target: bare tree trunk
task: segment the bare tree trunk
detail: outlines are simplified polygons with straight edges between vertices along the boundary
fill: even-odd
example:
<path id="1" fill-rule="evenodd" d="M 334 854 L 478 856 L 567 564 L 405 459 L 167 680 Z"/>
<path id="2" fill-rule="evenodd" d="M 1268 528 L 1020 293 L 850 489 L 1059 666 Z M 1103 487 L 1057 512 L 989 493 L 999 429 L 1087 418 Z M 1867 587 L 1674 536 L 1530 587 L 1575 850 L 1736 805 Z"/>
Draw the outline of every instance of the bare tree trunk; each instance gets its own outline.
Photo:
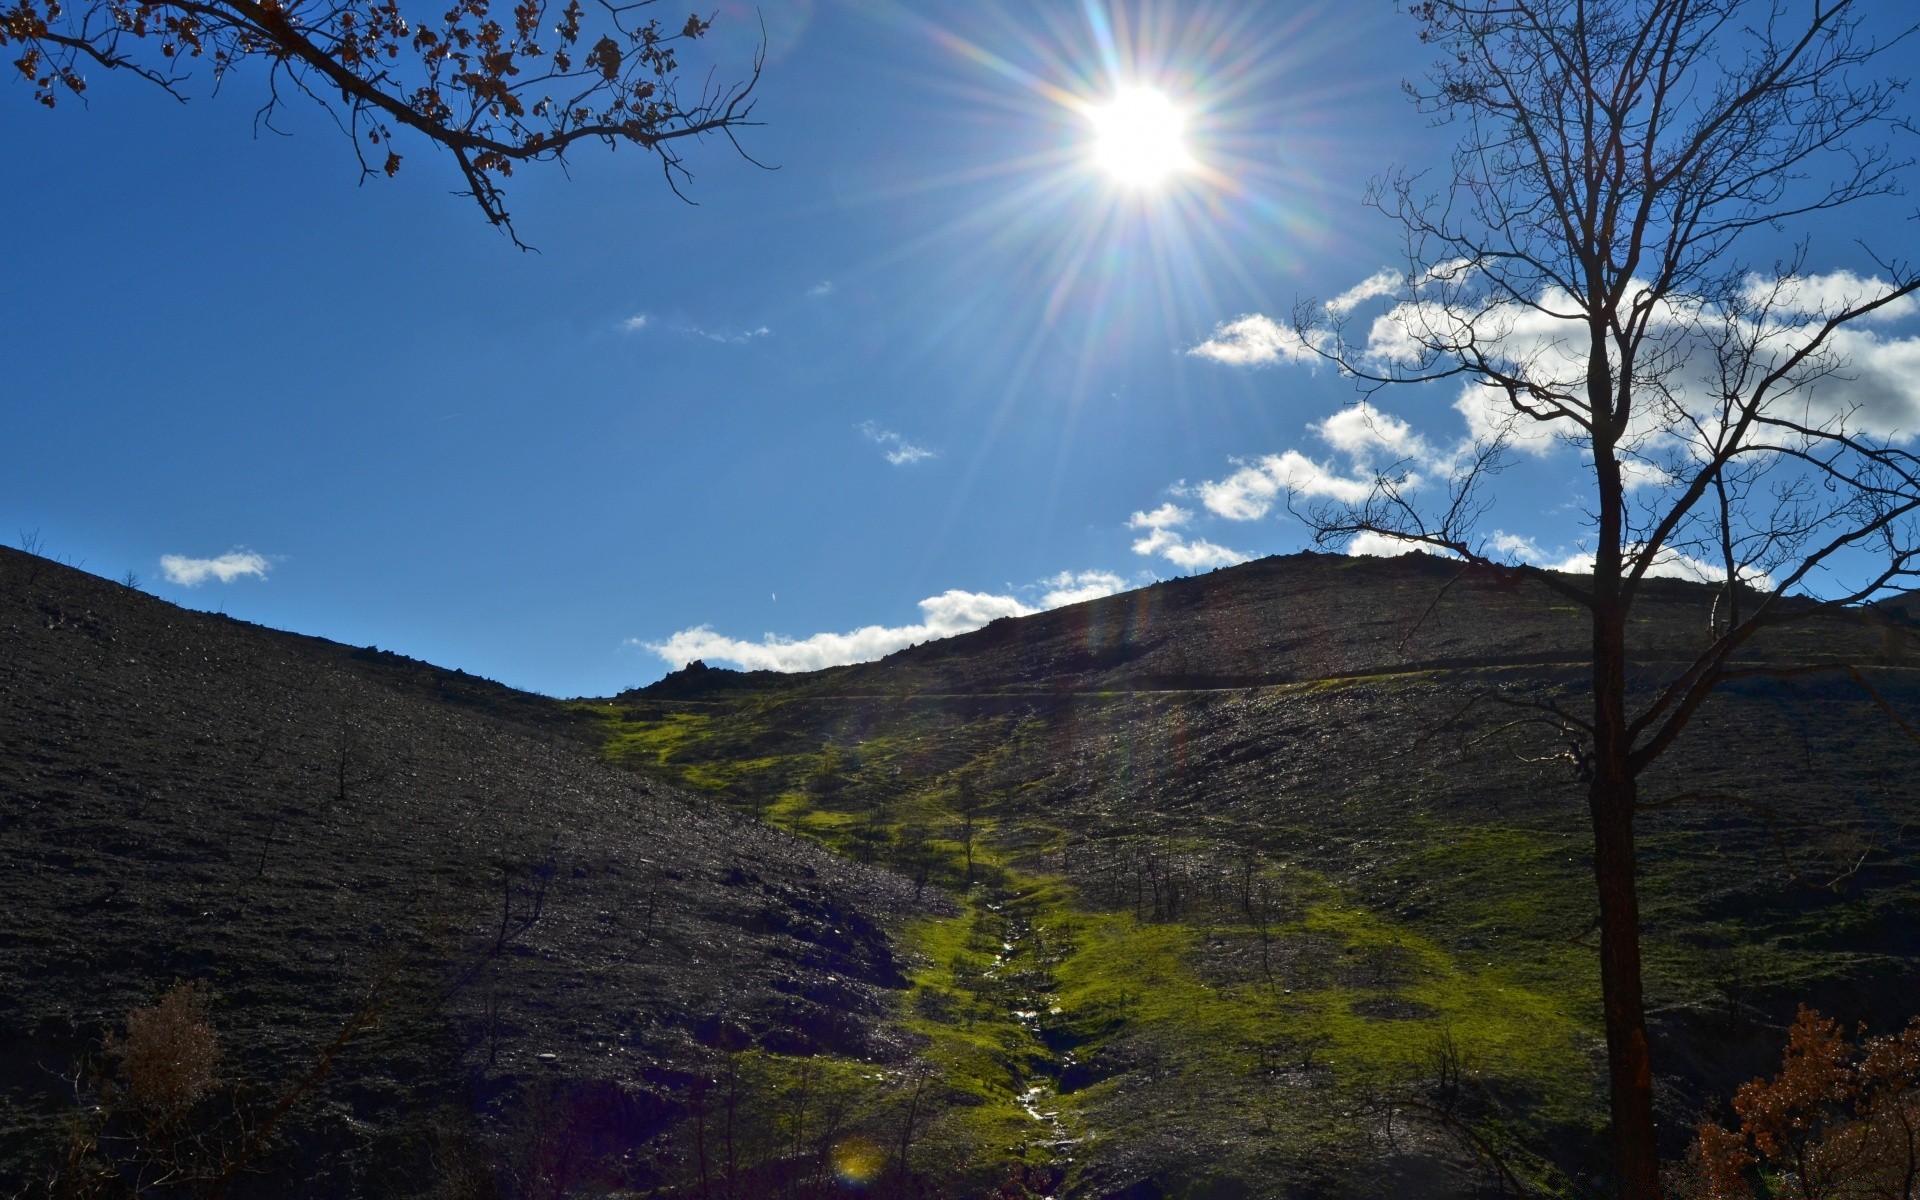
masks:
<path id="1" fill-rule="evenodd" d="M 1611 1115 L 1622 1200 L 1658 1200 L 1658 1161 L 1654 1130 L 1650 1060 L 1642 986 L 1633 813 L 1635 782 L 1599 764 L 1589 791 L 1595 841 L 1595 871 L 1601 919 L 1601 977 L 1610 1069 Z"/>
<path id="2" fill-rule="evenodd" d="M 1602 466 L 1600 537 L 1596 557 L 1592 658 L 1593 670 L 1594 746 L 1588 799 L 1594 835 L 1594 866 L 1601 926 L 1601 981 L 1610 1073 L 1610 1112 L 1620 1200 L 1659 1200 L 1658 1159 L 1652 1103 L 1651 1069 L 1643 998 L 1635 836 L 1637 784 L 1630 760 L 1626 698 L 1626 611 L 1620 600 L 1621 558 L 1616 524 L 1622 511 L 1618 472 L 1609 453 Z"/>

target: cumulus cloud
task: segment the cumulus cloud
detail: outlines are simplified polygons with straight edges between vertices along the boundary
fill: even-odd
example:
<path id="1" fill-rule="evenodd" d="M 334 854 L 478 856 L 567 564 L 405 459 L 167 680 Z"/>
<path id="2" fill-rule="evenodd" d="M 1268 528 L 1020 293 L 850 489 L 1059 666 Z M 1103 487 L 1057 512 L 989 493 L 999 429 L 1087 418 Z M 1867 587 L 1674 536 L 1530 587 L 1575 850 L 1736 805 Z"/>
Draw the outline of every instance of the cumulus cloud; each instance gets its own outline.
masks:
<path id="1" fill-rule="evenodd" d="M 1489 542 L 1489 549 L 1500 556 L 1525 562 L 1538 563 L 1547 555 L 1532 538 L 1496 529 Z"/>
<path id="2" fill-rule="evenodd" d="M 197 558 L 171 554 L 160 557 L 162 575 L 168 582 L 185 587 L 196 587 L 211 579 L 224 584 L 246 577 L 265 579 L 273 563 L 267 557 L 253 551 L 237 548 L 215 558 Z"/>
<path id="3" fill-rule="evenodd" d="M 1648 320 L 1649 346 L 1644 360 L 1664 367 L 1658 387 L 1647 386 L 1625 441 L 1630 454 L 1689 453 L 1697 450 L 1683 414 L 1703 422 L 1710 434 L 1723 385 L 1716 348 L 1731 336 L 1749 350 L 1756 378 L 1786 365 L 1816 337 L 1830 315 L 1890 294 L 1889 282 L 1844 272 L 1783 278 L 1750 276 L 1729 308 L 1681 296 L 1655 303 Z M 1788 373 L 1789 386 L 1773 388 L 1770 413 L 1804 418 L 1861 434 L 1907 441 L 1920 433 L 1920 336 L 1901 336 L 1885 327 L 1920 314 L 1920 301 L 1909 294 L 1830 334 L 1821 352 Z M 1496 303 L 1475 317 L 1471 335 L 1504 367 L 1579 404 L 1584 398 L 1588 343 L 1571 297 L 1547 292 L 1536 306 Z M 1578 433 L 1570 420 L 1516 422 L 1502 391 L 1469 382 L 1455 403 L 1474 437 L 1484 441 L 1499 436 L 1520 449 L 1542 456 Z M 1376 320 L 1362 353 L 1377 369 L 1409 361 L 1417 353 L 1415 331 L 1428 330 L 1444 338 L 1465 338 L 1467 329 L 1437 305 L 1418 300 L 1397 305 Z"/>
<path id="4" fill-rule="evenodd" d="M 1257 465 L 1245 466 L 1222 480 L 1201 482 L 1195 491 L 1208 511 L 1231 520 L 1251 520 L 1263 517 L 1269 512 L 1281 488 L 1275 472 L 1268 468 L 1268 463 L 1279 461 L 1271 456 Z"/>
<path id="5" fill-rule="evenodd" d="M 896 466 L 907 465 L 937 456 L 934 451 L 909 442 L 898 433 L 881 428 L 874 421 L 865 421 L 855 427 L 866 437 L 880 447 L 887 461 Z"/>
<path id="6" fill-rule="evenodd" d="M 1194 571 L 1237 565 L 1249 561 L 1252 556 L 1206 540 L 1196 539 L 1181 539 L 1177 544 L 1162 546 L 1157 551 L 1162 558 L 1185 570 Z M 1140 549 L 1136 543 L 1136 553 Z"/>
<path id="7" fill-rule="evenodd" d="M 1717 565 L 1669 548 L 1661 549 L 1645 572 L 1648 577 L 1678 579 L 1701 583 L 1721 583 L 1726 577 L 1724 565 Z M 1590 551 L 1578 550 L 1552 561 L 1536 561 L 1534 565 L 1561 572 L 1590 575 L 1594 569 L 1594 554 Z M 1773 590 L 1775 583 L 1770 573 L 1755 567 L 1745 567 L 1738 571 L 1741 581 L 1749 586 L 1765 591 Z M 1628 563 L 1634 562 L 1645 550 L 1638 546 L 1627 549 Z"/>
<path id="8" fill-rule="evenodd" d="M 1000 617 L 1019 617 L 1115 594 L 1129 585 L 1120 575 L 1103 571 L 1059 572 L 1031 588 L 1013 589 L 1029 593 L 1044 588 L 1037 604 L 1029 604 L 1015 595 L 951 590 L 919 602 L 921 620 L 898 626 L 870 625 L 846 633 L 825 632 L 798 639 L 768 633 L 758 642 L 726 636 L 705 625 L 682 630 L 657 643 L 635 639 L 629 643 L 654 652 L 677 670 L 693 660 L 730 662 L 744 669 L 795 672 L 875 660 L 910 646 L 975 630 Z"/>
<path id="9" fill-rule="evenodd" d="M 1714 346 L 1730 336 L 1753 348 L 1758 375 L 1789 361 L 1833 313 L 1887 296 L 1893 288 L 1887 280 L 1838 271 L 1789 277 L 1749 276 L 1727 306 L 1687 297 L 1668 297 L 1650 310 L 1648 362 L 1666 367 L 1658 388 L 1648 387 L 1625 448 L 1648 457 L 1691 451 L 1675 413 L 1710 416 L 1722 388 Z M 1409 289 L 1400 275 L 1385 270 L 1363 280 L 1323 306 L 1334 319 L 1344 319 L 1372 301 L 1400 296 L 1372 317 L 1349 352 L 1356 364 L 1383 373 L 1421 363 L 1426 344 L 1475 344 L 1494 362 L 1540 386 L 1543 393 L 1564 393 L 1575 407 L 1584 401 L 1587 337 L 1573 298 L 1548 290 L 1530 304 L 1486 298 L 1459 310 L 1440 302 L 1432 283 L 1468 284 L 1470 264 L 1450 263 L 1436 267 Z M 1775 390 L 1777 408 L 1864 434 L 1908 441 L 1920 432 L 1920 336 L 1902 336 L 1887 327 L 1920 314 L 1920 299 L 1909 294 L 1834 332 L 1824 353 L 1794 372 L 1795 387 Z M 1573 421 L 1517 419 L 1503 391 L 1467 381 L 1453 402 L 1471 441 L 1503 443 L 1540 457 L 1578 436 Z M 1188 353 L 1238 367 L 1317 361 L 1314 348 L 1291 329 L 1255 312 L 1225 323 Z M 1637 485 L 1658 484 L 1659 478 L 1642 478 Z"/>
<path id="10" fill-rule="evenodd" d="M 1064 572 L 1042 581 L 1042 585 L 1048 589 L 1041 597 L 1040 608 L 1051 609 L 1101 598 L 1118 593 L 1129 585 L 1122 577 L 1111 572 L 1099 571 Z"/>
<path id="11" fill-rule="evenodd" d="M 1424 438 L 1415 433 L 1407 421 L 1379 411 L 1364 400 L 1338 412 L 1310 428 L 1327 444 L 1358 462 L 1371 462 L 1379 452 L 1392 459 L 1428 459 L 1432 453 Z"/>
<path id="12" fill-rule="evenodd" d="M 975 630 L 998 618 L 1024 616 L 1038 611 L 1012 596 L 954 590 L 920 601 L 921 621 L 899 626 L 870 625 L 845 633 L 823 632 L 799 640 L 768 633 L 759 643 L 727 636 L 704 625 L 676 632 L 662 642 L 640 643 L 677 669 L 696 659 L 731 662 L 747 670 L 806 671 L 857 662 L 871 661 L 916 644 Z"/>
<path id="13" fill-rule="evenodd" d="M 1343 551 L 1350 556 L 1395 557 L 1423 549 L 1433 553 L 1432 548 L 1419 543 L 1372 531 L 1363 531 L 1350 538 Z"/>
<path id="14" fill-rule="evenodd" d="M 1327 345 L 1311 333 L 1304 337 L 1297 330 L 1262 313 L 1249 313 L 1218 325 L 1207 339 L 1188 349 L 1187 354 L 1234 366 L 1264 367 L 1283 361 L 1317 363 L 1323 360 L 1322 350 Z M 1335 321 L 1342 320 L 1368 301 L 1392 295 L 1402 290 L 1406 280 L 1398 271 L 1381 270 L 1324 303 L 1322 308 Z"/>
<path id="15" fill-rule="evenodd" d="M 1264 315 L 1255 313 L 1246 315 L 1218 326 L 1208 339 L 1190 348 L 1187 354 L 1234 366 L 1267 366 L 1283 361 L 1316 362 L 1320 357 L 1289 328 Z"/>
<path id="16" fill-rule="evenodd" d="M 1741 293 L 1742 302 L 1753 309 L 1766 309 L 1803 318 L 1826 315 L 1883 298 L 1893 291 L 1888 281 L 1860 276 L 1851 271 L 1842 270 L 1824 274 L 1792 277 L 1782 280 L 1751 273 L 1744 282 Z M 1888 303 L 1861 318 L 1865 321 L 1878 322 L 1902 319 L 1920 312 L 1920 301 L 1910 294 Z"/>
<path id="17" fill-rule="evenodd" d="M 1231 520 L 1246 521 L 1266 517 L 1282 492 L 1306 497 L 1332 499 L 1345 503 L 1357 503 L 1365 499 L 1375 485 L 1372 474 L 1345 475 L 1293 449 L 1277 455 L 1267 455 L 1247 464 L 1222 480 L 1201 482 L 1195 490 L 1208 511 Z"/>
<path id="18" fill-rule="evenodd" d="M 1128 527 L 1133 529 L 1168 530 L 1187 524 L 1194 514 L 1172 502 L 1168 502 L 1150 511 L 1136 511 L 1129 520 Z"/>
<path id="19" fill-rule="evenodd" d="M 1250 556 L 1206 540 L 1190 538 L 1176 530 L 1192 520 L 1192 512 L 1168 501 L 1152 511 L 1135 511 L 1128 522 L 1128 527 L 1144 534 L 1132 543 L 1134 553 L 1144 556 L 1157 556 L 1185 570 L 1192 571 L 1249 562 Z"/>
<path id="20" fill-rule="evenodd" d="M 637 332 L 648 326 L 649 318 L 645 313 L 630 316 L 620 323 L 620 328 L 626 332 Z"/>
<path id="21" fill-rule="evenodd" d="M 1594 554 L 1588 549 L 1548 552 L 1533 538 L 1496 530 L 1488 542 L 1488 549 L 1507 559 L 1561 572 L 1590 575 L 1594 568 Z M 1662 549 L 1646 572 L 1649 577 L 1682 579 L 1694 582 L 1717 583 L 1725 578 L 1725 568 L 1668 547 Z M 1739 571 L 1742 582 L 1762 590 L 1772 590 L 1774 582 L 1770 574 L 1758 568 L 1748 567 Z M 1630 562 L 1644 552 L 1643 546 L 1629 546 L 1626 552 Z"/>

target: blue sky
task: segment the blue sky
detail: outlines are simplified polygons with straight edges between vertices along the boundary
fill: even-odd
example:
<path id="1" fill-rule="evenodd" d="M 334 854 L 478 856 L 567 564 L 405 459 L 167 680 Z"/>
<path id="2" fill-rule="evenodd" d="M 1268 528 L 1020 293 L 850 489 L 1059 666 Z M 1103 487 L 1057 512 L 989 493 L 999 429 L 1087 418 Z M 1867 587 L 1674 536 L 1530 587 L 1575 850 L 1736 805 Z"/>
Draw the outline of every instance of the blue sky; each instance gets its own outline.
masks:
<path id="1" fill-rule="evenodd" d="M 134 80 L 96 77 L 87 104 L 42 111 L 23 87 L 0 88 L 1 214 L 11 232 L 0 316 L 0 539 L 36 530 L 50 552 L 180 603 L 357 644 L 373 644 L 556 695 L 605 694 L 655 678 L 692 649 L 750 665 L 813 666 L 1124 585 L 1305 545 L 1304 528 L 1254 499 L 1286 450 L 1336 447 L 1338 428 L 1307 431 L 1356 399 L 1332 372 L 1259 364 L 1258 330 L 1228 323 L 1345 291 L 1396 257 L 1395 227 L 1358 203 L 1367 179 L 1393 164 L 1440 163 L 1449 147 L 1398 89 L 1427 59 L 1410 20 L 1383 3 L 1127 4 L 773 0 L 763 7 L 771 50 L 747 147 L 769 172 L 712 143 L 690 153 L 692 207 L 672 197 L 644 155 L 580 152 L 570 169 L 517 175 L 508 202 L 533 254 L 518 252 L 457 195 L 453 166 L 416 145 L 399 177 L 358 186 L 350 148 L 317 109 L 291 108 L 281 136 L 252 129 L 261 80 L 243 74 L 181 106 Z M 1191 109 L 1195 171 L 1156 191 L 1124 190 L 1093 164 L 1084 112 L 1122 81 L 1159 86 Z M 1564 470 L 1521 455 L 1502 529 L 1549 557 L 1574 545 Z M 745 62 L 758 28 L 747 5 L 726 4 L 707 52 L 727 68 Z M 753 650 L 770 633 L 801 648 Z"/>

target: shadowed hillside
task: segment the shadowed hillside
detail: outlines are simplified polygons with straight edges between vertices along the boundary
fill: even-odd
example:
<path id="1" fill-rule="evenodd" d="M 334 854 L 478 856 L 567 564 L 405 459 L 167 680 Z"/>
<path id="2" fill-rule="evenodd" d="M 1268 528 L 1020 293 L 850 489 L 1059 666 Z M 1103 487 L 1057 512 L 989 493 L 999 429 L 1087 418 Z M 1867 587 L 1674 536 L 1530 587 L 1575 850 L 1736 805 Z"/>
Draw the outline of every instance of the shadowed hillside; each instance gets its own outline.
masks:
<path id="1" fill-rule="evenodd" d="M 230 1077 L 268 1101 L 302 1078 L 355 1012 L 377 1005 L 379 1022 L 353 1042 L 241 1187 L 268 1196 L 414 1195 L 448 1172 L 447 1147 L 469 1145 L 506 1175 L 547 1170 L 531 1158 L 564 1152 L 577 1179 L 657 1178 L 645 1155 L 678 1152 L 661 1131 L 686 1110 L 689 1085 L 721 1048 L 753 1044 L 772 1054 L 897 1059 L 902 1051 L 882 1020 L 902 979 L 885 928 L 919 909 L 903 882 L 656 782 L 603 766 L 575 736 L 580 719 L 551 702 L 461 674 L 181 609 L 45 560 L 0 549 L 0 906 L 0 1176 L 3 1194 L 28 1177 L 74 1099 L 73 1074 L 132 1007 L 152 1004 L 174 979 L 206 982 Z"/>

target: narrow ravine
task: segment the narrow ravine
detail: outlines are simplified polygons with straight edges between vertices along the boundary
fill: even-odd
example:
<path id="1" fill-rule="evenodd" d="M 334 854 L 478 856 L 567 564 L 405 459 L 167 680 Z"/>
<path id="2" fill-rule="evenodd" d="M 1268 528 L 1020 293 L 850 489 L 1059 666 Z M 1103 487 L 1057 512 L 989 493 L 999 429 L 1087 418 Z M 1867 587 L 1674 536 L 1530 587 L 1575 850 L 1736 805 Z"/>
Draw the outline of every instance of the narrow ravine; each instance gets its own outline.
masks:
<path id="1" fill-rule="evenodd" d="M 987 974 L 999 981 L 1009 1016 L 1026 1035 L 1027 1045 L 1018 1060 L 1024 1064 L 1015 1103 L 1036 1125 L 1029 1144 L 1044 1150 L 1052 1174 L 1062 1176 L 1073 1162 L 1072 1151 L 1078 1140 L 1062 1115 L 1058 1101 L 1058 1081 L 1072 1057 L 1054 1053 L 1042 1035 L 1043 1017 L 1058 1013 L 1051 969 L 1053 957 L 1030 916 L 1031 902 L 1021 895 L 997 890 L 978 903 L 998 930 L 998 948 Z"/>

